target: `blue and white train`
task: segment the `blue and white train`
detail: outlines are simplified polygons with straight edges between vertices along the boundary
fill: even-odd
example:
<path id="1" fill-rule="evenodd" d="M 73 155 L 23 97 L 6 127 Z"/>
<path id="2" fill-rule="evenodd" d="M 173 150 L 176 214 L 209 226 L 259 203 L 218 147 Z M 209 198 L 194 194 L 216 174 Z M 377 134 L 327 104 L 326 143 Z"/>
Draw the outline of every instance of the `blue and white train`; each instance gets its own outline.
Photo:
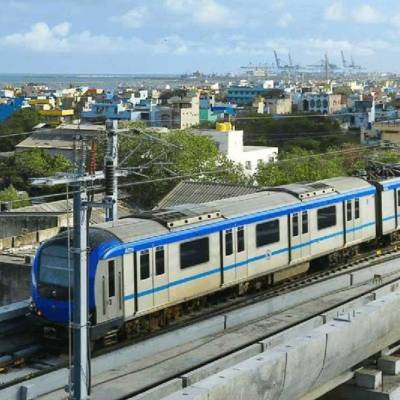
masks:
<path id="1" fill-rule="evenodd" d="M 311 261 L 338 254 L 352 254 L 359 245 L 394 233 L 400 229 L 400 178 L 370 183 L 360 178 L 340 177 L 309 184 L 293 184 L 260 191 L 255 193 L 198 205 L 189 205 L 155 211 L 90 228 L 89 235 L 89 302 L 92 340 L 131 326 L 137 326 L 142 317 L 151 315 L 166 316 L 169 311 L 195 299 L 199 299 L 228 288 L 242 289 L 259 279 L 272 283 L 306 271 Z M 40 317 L 48 336 L 58 337 L 69 318 L 68 290 L 72 259 L 68 262 L 68 234 L 64 232 L 43 244 L 38 250 L 32 270 L 32 313 Z"/>

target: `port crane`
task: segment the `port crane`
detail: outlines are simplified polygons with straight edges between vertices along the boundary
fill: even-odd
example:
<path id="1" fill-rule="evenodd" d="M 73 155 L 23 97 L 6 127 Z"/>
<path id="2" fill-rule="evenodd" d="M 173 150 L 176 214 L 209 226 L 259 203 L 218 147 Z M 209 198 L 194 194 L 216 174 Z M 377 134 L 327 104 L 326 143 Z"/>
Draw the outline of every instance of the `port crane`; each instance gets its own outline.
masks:
<path id="1" fill-rule="evenodd" d="M 344 69 L 355 70 L 360 70 L 363 68 L 359 65 L 356 65 L 356 64 L 352 55 L 350 58 L 350 64 L 347 59 L 346 61 L 345 55 L 343 50 L 341 51 L 342 63 Z"/>

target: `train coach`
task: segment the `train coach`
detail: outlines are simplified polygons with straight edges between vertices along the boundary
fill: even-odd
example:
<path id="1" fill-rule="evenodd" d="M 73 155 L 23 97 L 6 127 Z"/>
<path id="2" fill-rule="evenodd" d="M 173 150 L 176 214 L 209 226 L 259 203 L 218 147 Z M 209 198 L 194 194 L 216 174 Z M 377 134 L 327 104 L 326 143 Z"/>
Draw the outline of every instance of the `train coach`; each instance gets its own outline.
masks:
<path id="1" fill-rule="evenodd" d="M 255 193 L 198 205 L 187 205 L 165 210 L 157 210 L 90 228 L 88 236 L 89 246 L 89 303 L 92 339 L 96 339 L 128 327 L 133 328 L 143 316 L 154 315 L 164 317 L 171 308 L 229 288 L 241 290 L 257 280 L 272 283 L 306 271 L 313 260 L 352 254 L 360 243 L 372 241 L 377 237 L 376 201 L 383 210 L 381 200 L 377 201 L 380 183 L 373 185 L 359 178 L 344 177 L 329 179 L 309 184 L 293 184 L 260 191 Z M 46 336 L 54 338 L 59 337 L 69 320 L 69 284 L 72 280 L 73 260 L 69 255 L 70 239 L 66 231 L 40 246 L 35 258 L 32 273 L 32 312 L 42 321 Z"/>

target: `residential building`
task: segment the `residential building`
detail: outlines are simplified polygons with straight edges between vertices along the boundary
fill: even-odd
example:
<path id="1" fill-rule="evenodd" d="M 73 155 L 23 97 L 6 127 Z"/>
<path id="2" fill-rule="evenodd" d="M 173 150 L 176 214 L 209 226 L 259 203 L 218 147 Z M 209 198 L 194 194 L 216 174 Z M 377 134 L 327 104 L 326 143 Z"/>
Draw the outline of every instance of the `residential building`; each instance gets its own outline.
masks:
<path id="1" fill-rule="evenodd" d="M 234 103 L 240 106 L 251 106 L 257 96 L 260 96 L 265 93 L 267 89 L 262 86 L 241 86 L 232 86 L 228 88 L 227 93 L 227 101 L 230 103 Z"/>
<path id="2" fill-rule="evenodd" d="M 11 117 L 13 113 L 19 110 L 24 107 L 28 107 L 27 106 L 25 99 L 20 97 L 15 97 L 17 98 L 0 98 L 0 123 L 4 122 L 6 120 L 10 117 Z"/>
<path id="3" fill-rule="evenodd" d="M 128 108 L 121 100 L 116 100 L 105 100 L 97 102 L 97 101 L 90 104 L 81 113 L 81 117 L 82 121 L 93 122 L 103 122 L 108 119 L 119 120 L 127 120 L 125 121 L 140 120 L 140 113 Z"/>
<path id="4" fill-rule="evenodd" d="M 302 100 L 300 104 L 302 111 L 307 112 L 311 112 L 325 114 L 332 114 L 337 113 L 341 111 L 343 107 L 342 102 L 342 96 L 340 95 L 324 93 L 318 93 L 308 92 L 302 94 Z"/>
<path id="5" fill-rule="evenodd" d="M 160 105 L 153 107 L 150 113 L 150 122 L 152 126 L 159 127 L 164 127 L 172 129 L 184 129 L 199 125 L 200 121 L 200 100 L 198 94 L 186 94 L 182 93 L 181 95 L 172 95 L 172 97 L 160 97 Z"/>
<path id="6" fill-rule="evenodd" d="M 216 142 L 220 153 L 226 155 L 228 159 L 242 165 L 245 171 L 249 175 L 253 175 L 257 170 L 258 166 L 262 161 L 263 163 L 276 162 L 278 155 L 278 147 L 250 146 L 245 146 L 243 139 L 243 131 L 234 129 L 230 123 L 216 123 L 216 129 L 200 129 L 193 130 L 194 133 L 200 135 L 207 136 Z"/>
<path id="7" fill-rule="evenodd" d="M 62 155 L 70 161 L 79 161 L 79 152 L 76 151 L 76 139 L 78 136 L 88 138 L 86 139 L 101 138 L 105 133 L 105 125 L 88 125 L 83 124 L 79 125 L 73 124 L 65 124 L 52 129 L 42 129 L 34 131 L 30 136 L 18 144 L 16 146 L 16 152 L 21 152 L 36 149 L 42 149 L 53 156 L 58 155 Z"/>
<path id="8" fill-rule="evenodd" d="M 254 100 L 253 107 L 256 108 L 259 114 L 282 115 L 288 114 L 292 113 L 292 101 L 290 97 L 283 97 L 285 96 L 279 98 L 277 97 L 270 98 L 258 97 Z"/>

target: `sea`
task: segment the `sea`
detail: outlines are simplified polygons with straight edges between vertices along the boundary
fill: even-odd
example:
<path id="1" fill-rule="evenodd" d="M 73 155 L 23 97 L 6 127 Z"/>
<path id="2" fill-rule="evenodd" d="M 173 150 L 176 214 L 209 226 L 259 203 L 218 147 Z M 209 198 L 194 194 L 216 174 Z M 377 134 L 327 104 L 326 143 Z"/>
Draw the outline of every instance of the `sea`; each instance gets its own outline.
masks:
<path id="1" fill-rule="evenodd" d="M 51 89 L 59 89 L 69 87 L 76 87 L 85 86 L 102 88 L 111 90 L 120 87 L 155 87 L 160 88 L 166 85 L 174 86 L 180 84 L 185 77 L 178 75 L 148 75 L 144 74 L 138 75 L 97 74 L 26 74 L 0 73 L 0 88 L 10 85 L 14 87 L 18 87 L 29 83 L 42 84 L 47 86 Z"/>

